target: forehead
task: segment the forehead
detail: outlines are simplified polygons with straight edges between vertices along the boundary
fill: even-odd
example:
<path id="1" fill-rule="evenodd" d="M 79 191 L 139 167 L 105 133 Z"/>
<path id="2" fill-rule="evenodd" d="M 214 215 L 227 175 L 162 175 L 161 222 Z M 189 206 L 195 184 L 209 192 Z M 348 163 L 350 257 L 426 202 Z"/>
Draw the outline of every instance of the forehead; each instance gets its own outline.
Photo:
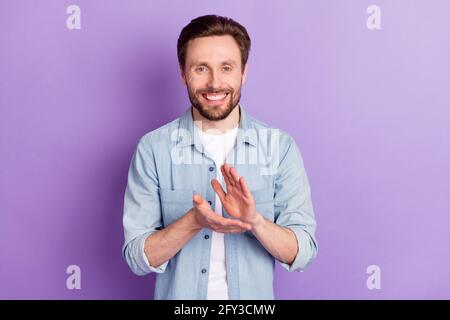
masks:
<path id="1" fill-rule="evenodd" d="M 240 61 L 240 51 L 236 42 L 232 36 L 228 35 L 224 35 L 222 36 L 213 36 L 196 38 L 189 41 L 186 51 L 186 63 L 189 64 L 198 61 L 207 61 L 211 63 L 220 63 L 226 60 L 231 60 L 237 63 Z"/>

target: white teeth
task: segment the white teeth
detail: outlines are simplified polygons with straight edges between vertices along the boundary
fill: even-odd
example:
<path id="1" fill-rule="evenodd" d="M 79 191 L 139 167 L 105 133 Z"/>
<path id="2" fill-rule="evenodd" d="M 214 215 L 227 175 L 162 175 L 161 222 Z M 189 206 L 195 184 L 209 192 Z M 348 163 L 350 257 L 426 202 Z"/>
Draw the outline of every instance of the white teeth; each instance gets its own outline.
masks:
<path id="1" fill-rule="evenodd" d="M 209 100 L 221 100 L 225 98 L 226 96 L 226 94 L 223 94 L 219 95 L 206 95 L 206 98 Z"/>

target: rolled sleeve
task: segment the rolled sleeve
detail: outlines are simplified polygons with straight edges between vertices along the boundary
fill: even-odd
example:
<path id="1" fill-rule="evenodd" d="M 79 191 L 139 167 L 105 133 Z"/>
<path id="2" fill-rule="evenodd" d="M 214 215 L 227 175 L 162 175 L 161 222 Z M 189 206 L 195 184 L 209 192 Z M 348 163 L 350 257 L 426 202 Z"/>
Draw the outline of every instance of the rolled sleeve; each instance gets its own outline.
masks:
<path id="1" fill-rule="evenodd" d="M 284 263 L 280 261 L 280 265 L 285 269 L 290 272 L 295 271 L 304 271 L 316 256 L 317 251 L 315 243 L 312 243 L 312 240 L 308 233 L 307 233 L 301 228 L 290 226 L 286 227 L 293 231 L 296 237 L 297 245 L 297 252 L 296 256 L 294 260 L 291 264 Z M 300 248 L 302 248 L 302 251 L 300 255 Z"/>
<path id="2" fill-rule="evenodd" d="M 165 270 L 169 261 L 169 260 L 156 267 L 151 266 L 145 253 L 145 241 L 147 237 L 140 237 L 138 243 L 139 243 L 139 247 L 142 254 L 142 259 L 144 262 L 146 270 L 144 271 L 149 272 L 163 273 Z"/>
<path id="3" fill-rule="evenodd" d="M 149 235 L 163 228 L 160 204 L 158 182 L 151 144 L 148 136 L 144 136 L 140 140 L 132 158 L 128 174 L 128 179 L 124 199 L 123 223 L 125 239 L 122 249 L 122 253 L 126 261 L 133 273 L 137 275 L 145 275 L 152 272 L 163 273 L 167 267 L 168 261 L 156 267 L 152 267 L 149 263 L 144 251 L 145 241 Z"/>
<path id="4" fill-rule="evenodd" d="M 287 142 L 286 150 L 281 158 L 280 164 L 278 168 L 275 183 L 275 194 L 274 198 L 275 218 L 275 222 L 279 225 L 292 230 L 295 235 L 297 243 L 297 253 L 293 262 L 289 264 L 279 261 L 280 265 L 289 272 L 296 271 L 304 271 L 314 259 L 317 254 L 317 243 L 315 237 L 316 224 L 311 196 L 311 191 L 308 179 L 300 152 L 295 142 L 290 136 L 286 135 Z"/>

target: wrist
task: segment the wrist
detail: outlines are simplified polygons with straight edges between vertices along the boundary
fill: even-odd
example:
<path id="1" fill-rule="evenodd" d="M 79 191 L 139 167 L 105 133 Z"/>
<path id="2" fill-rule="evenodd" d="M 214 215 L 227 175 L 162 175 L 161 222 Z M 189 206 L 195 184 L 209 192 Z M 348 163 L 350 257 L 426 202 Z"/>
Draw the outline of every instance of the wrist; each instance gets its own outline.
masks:
<path id="1" fill-rule="evenodd" d="M 191 229 L 196 232 L 200 231 L 203 228 L 197 219 L 196 215 L 195 208 L 190 209 L 186 215 L 186 217 L 188 221 L 188 223 Z"/>
<path id="2" fill-rule="evenodd" d="M 258 229 L 265 224 L 265 220 L 263 216 L 263 215 L 257 212 L 252 222 L 249 222 L 252 228 L 251 230 L 254 231 Z"/>

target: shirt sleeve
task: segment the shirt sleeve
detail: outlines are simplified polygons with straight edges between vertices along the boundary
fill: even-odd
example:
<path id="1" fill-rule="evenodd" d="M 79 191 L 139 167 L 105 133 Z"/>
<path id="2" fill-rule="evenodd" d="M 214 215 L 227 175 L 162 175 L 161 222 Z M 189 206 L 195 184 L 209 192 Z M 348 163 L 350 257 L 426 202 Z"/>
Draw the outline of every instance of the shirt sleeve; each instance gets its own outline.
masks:
<path id="1" fill-rule="evenodd" d="M 291 265 L 279 261 L 282 267 L 290 272 L 295 271 L 304 271 L 316 256 L 318 247 L 315 237 L 316 222 L 315 220 L 311 197 L 311 191 L 308 179 L 300 152 L 295 142 L 290 136 L 286 135 L 288 141 L 286 150 L 282 156 L 276 175 L 275 182 L 275 194 L 274 199 L 275 217 L 275 221 L 278 225 L 291 229 L 295 235 L 297 242 L 297 254 Z"/>
<path id="2" fill-rule="evenodd" d="M 129 169 L 128 178 L 124 199 L 123 222 L 125 240 L 122 249 L 122 253 L 131 270 L 137 275 L 145 275 L 151 272 L 163 273 L 167 267 L 168 261 L 156 267 L 151 266 L 144 252 L 145 239 L 153 233 L 163 228 L 159 195 L 159 187 L 154 158 L 148 136 L 144 136 L 140 140 L 133 155 Z"/>

